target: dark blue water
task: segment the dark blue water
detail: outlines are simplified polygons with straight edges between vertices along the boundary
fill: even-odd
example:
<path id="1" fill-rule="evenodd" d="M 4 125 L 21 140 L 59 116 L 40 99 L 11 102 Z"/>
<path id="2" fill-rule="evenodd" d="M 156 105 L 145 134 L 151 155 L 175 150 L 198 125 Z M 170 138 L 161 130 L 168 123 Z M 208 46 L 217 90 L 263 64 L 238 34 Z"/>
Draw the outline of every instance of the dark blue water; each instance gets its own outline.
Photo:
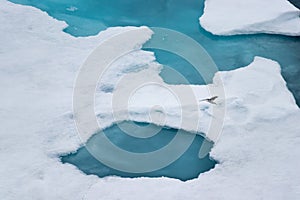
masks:
<path id="1" fill-rule="evenodd" d="M 300 0 L 287 0 L 290 2 L 295 6 L 298 8 L 300 8 Z"/>
<path id="2" fill-rule="evenodd" d="M 103 177 L 112 175 L 124 177 L 163 177 L 161 176 L 176 178 L 184 181 L 195 178 L 201 173 L 210 170 L 215 166 L 216 162 L 210 159 L 208 155 L 200 160 L 198 157 L 199 150 L 204 139 L 201 135 L 197 135 L 188 150 L 177 160 L 171 164 L 159 170 L 147 173 L 128 173 L 116 170 L 106 166 L 93 157 L 86 147 L 80 148 L 77 152 L 60 157 L 63 163 L 71 163 L 87 174 L 94 174 Z M 176 129 L 170 129 L 164 128 L 157 134 L 147 139 L 143 139 L 130 136 L 125 133 L 116 125 L 104 130 L 106 136 L 116 145 L 121 148 L 128 151 L 138 153 L 145 153 L 157 150 L 167 145 L 175 136 L 178 130 Z M 87 141 L 88 145 L 96 140 L 96 134 Z M 180 134 L 191 134 L 187 132 L 177 133 Z"/>

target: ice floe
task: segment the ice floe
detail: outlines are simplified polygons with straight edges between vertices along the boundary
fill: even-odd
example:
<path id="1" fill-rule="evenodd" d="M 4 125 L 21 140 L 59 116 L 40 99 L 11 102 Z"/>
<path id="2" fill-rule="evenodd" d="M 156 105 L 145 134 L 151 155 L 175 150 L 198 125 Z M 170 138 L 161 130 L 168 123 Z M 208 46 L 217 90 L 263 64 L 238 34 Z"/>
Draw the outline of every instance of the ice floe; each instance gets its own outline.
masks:
<path id="1" fill-rule="evenodd" d="M 204 14 L 200 18 L 200 23 L 203 28 L 216 35 L 225 35 L 248 34 L 261 33 L 280 34 L 294 36 L 300 35 L 300 11 L 287 0 L 263 0 L 265 1 L 255 0 L 244 1 L 236 0 L 228 0 L 224 1 L 220 0 L 205 0 Z"/>

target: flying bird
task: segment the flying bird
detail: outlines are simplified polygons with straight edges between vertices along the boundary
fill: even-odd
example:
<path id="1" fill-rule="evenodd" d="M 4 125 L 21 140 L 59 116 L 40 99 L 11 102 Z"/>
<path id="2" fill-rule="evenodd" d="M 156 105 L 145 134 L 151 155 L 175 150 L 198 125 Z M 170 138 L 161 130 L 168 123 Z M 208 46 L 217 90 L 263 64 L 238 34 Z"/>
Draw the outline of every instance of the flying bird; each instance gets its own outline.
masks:
<path id="1" fill-rule="evenodd" d="M 213 101 L 219 97 L 217 96 L 213 96 L 213 97 L 205 99 L 199 100 L 202 101 L 207 101 L 209 103 L 217 105 L 215 104 L 218 104 Z"/>

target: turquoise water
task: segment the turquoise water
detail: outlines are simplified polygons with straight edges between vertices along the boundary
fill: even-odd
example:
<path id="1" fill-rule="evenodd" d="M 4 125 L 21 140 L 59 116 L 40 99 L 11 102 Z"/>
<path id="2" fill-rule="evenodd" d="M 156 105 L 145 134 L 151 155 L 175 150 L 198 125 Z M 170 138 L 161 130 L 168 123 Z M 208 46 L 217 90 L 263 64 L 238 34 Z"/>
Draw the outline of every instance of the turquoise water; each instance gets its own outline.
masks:
<path id="1" fill-rule="evenodd" d="M 228 70 L 238 68 L 247 65 L 253 60 L 254 56 L 261 56 L 278 61 L 282 67 L 282 74 L 287 82 L 288 87 L 294 95 L 299 106 L 300 100 L 300 82 L 297 77 L 300 77 L 300 37 L 292 37 L 262 34 L 237 36 L 215 36 L 207 32 L 201 28 L 198 22 L 198 18 L 203 14 L 204 0 L 187 0 L 183 1 L 177 0 L 113 0 L 115 1 L 104 0 L 10 0 L 16 3 L 34 6 L 46 12 L 57 19 L 66 21 L 70 26 L 63 31 L 75 36 L 84 36 L 95 35 L 100 31 L 112 26 L 126 26 L 130 25 L 137 26 L 145 25 L 149 26 L 170 28 L 185 33 L 196 40 L 205 47 L 208 52 L 212 57 L 220 70 Z M 177 59 L 163 52 L 155 51 L 158 61 L 163 64 L 168 65 L 182 73 L 193 84 L 203 84 L 202 80 L 199 76 L 195 76 L 194 72 L 190 66 L 181 59 Z M 177 81 L 168 76 L 168 72 L 166 68 L 161 74 L 165 81 L 171 83 L 178 83 Z M 299 5 L 299 0 L 291 0 L 297 5 Z"/>
<path id="2" fill-rule="evenodd" d="M 95 174 L 102 177 L 113 175 L 124 177 L 160 177 L 162 176 L 176 178 L 184 181 L 195 178 L 201 173 L 210 170 L 215 166 L 216 162 L 210 159 L 208 155 L 200 160 L 198 157 L 199 149 L 204 139 L 201 135 L 197 135 L 188 150 L 177 160 L 171 164 L 159 170 L 148 173 L 128 173 L 116 170 L 106 166 L 98 161 L 91 155 L 86 147 L 82 147 L 76 152 L 61 157 L 62 163 L 71 163 L 87 174 Z M 167 145 L 175 136 L 178 130 L 176 129 L 170 129 L 164 128 L 157 134 L 147 139 L 143 139 L 130 136 L 125 133 L 116 125 L 104 130 L 105 135 L 110 139 L 110 141 L 119 147 L 130 152 L 141 153 L 151 152 L 159 149 Z M 97 135 L 95 135 L 88 140 L 87 144 L 92 143 L 96 140 Z M 191 134 L 187 132 L 177 133 L 180 134 Z M 133 165 L 135 163 L 129 163 Z"/>
<path id="3" fill-rule="evenodd" d="M 186 34 L 198 41 L 208 52 L 214 60 L 220 70 L 230 70 L 245 66 L 252 62 L 254 56 L 261 56 L 275 60 L 281 64 L 283 76 L 287 82 L 287 86 L 291 90 L 297 101 L 298 105 L 300 104 L 300 37 L 293 37 L 274 35 L 262 34 L 235 36 L 215 36 L 201 28 L 198 22 L 198 18 L 202 15 L 204 3 L 203 0 L 117 0 L 110 1 L 104 0 L 10 0 L 13 2 L 33 6 L 45 11 L 50 15 L 57 19 L 66 21 L 69 26 L 64 31 L 74 36 L 84 36 L 95 35 L 100 31 L 112 26 L 139 26 L 143 25 L 157 27 L 163 27 L 173 29 Z M 201 136 L 197 136 L 190 148 L 183 156 L 174 163 L 163 169 L 154 172 L 141 174 L 131 174 L 118 171 L 110 168 L 95 160 L 84 147 L 80 149 L 75 153 L 62 157 L 62 161 L 74 164 L 80 169 L 88 174 L 96 174 L 101 177 L 112 175 L 131 177 L 147 176 L 152 177 L 166 176 L 186 180 L 197 177 L 199 173 L 206 171 L 214 167 L 215 163 L 207 157 L 201 160 L 197 158 L 198 152 L 203 139 Z M 149 151 L 161 147 L 174 136 L 177 130 L 173 129 L 164 129 L 158 136 L 145 140 L 138 140 L 125 135 L 116 126 L 106 129 L 108 137 L 123 148 L 132 151 Z M 157 50 L 153 50 L 158 61 L 177 70 L 182 74 L 193 84 L 203 84 L 204 82 L 189 63 L 178 57 L 169 53 Z M 160 74 L 167 83 L 181 83 L 169 74 L 168 68 L 164 68 Z M 295 4 L 299 5 L 299 0 L 292 0 Z"/>

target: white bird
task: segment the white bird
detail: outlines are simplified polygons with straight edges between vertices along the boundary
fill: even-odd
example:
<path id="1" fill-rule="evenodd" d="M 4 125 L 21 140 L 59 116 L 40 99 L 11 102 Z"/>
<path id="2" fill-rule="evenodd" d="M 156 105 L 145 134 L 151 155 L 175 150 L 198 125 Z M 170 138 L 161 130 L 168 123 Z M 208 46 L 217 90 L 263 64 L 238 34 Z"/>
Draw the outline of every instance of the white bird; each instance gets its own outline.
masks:
<path id="1" fill-rule="evenodd" d="M 213 97 L 205 99 L 199 100 L 202 101 L 207 101 L 209 103 L 217 105 L 215 104 L 218 104 L 213 101 L 219 97 L 217 96 L 213 96 Z"/>

